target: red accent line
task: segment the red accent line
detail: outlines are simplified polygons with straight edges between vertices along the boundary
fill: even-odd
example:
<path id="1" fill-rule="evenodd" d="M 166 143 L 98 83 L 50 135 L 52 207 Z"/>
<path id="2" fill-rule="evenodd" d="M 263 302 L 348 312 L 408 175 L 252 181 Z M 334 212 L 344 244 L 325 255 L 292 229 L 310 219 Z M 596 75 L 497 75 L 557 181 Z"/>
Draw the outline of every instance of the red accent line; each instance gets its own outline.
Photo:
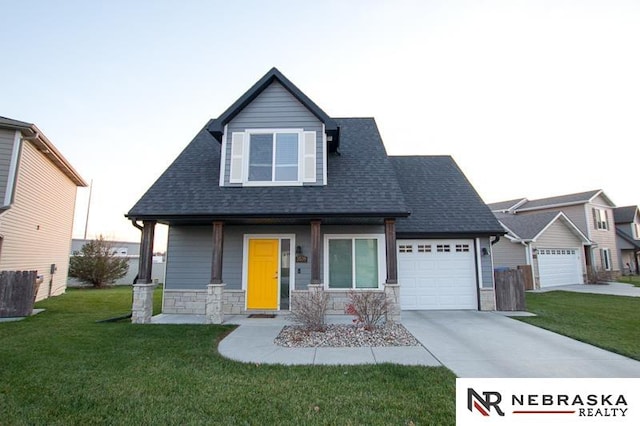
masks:
<path id="1" fill-rule="evenodd" d="M 489 416 L 489 414 L 479 405 L 477 401 L 474 401 L 474 407 L 484 416 Z"/>
<path id="2" fill-rule="evenodd" d="M 516 414 L 573 414 L 577 411 L 560 411 L 540 410 L 535 410 L 531 411 L 514 411 L 511 413 Z"/>

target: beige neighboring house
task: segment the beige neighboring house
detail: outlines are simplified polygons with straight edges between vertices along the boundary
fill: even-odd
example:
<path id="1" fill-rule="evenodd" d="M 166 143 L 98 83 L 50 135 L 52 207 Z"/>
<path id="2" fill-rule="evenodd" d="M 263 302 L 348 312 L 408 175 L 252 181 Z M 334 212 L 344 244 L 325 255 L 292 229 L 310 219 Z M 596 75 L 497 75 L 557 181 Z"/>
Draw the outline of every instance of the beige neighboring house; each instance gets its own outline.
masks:
<path id="1" fill-rule="evenodd" d="M 76 194 L 77 187 L 87 186 L 84 180 L 38 128 L 33 124 L 7 118 L 0 116 L 0 270 L 36 270 L 42 279 L 36 300 L 64 293 L 66 288 Z"/>
<path id="2" fill-rule="evenodd" d="M 614 204 L 601 189 L 584 192 L 533 200 L 524 198 L 489 204 L 489 206 L 494 213 L 505 213 L 519 215 L 525 215 L 543 212 L 553 212 L 562 211 L 571 222 L 587 237 L 591 244 L 584 246 L 584 257 L 589 278 L 589 281 L 600 280 L 611 280 L 620 275 L 619 260 L 614 219 Z"/>
<path id="3" fill-rule="evenodd" d="M 549 287 L 585 283 L 586 267 L 583 247 L 590 245 L 590 241 L 573 223 L 565 214 L 559 211 L 550 211 L 522 215 L 503 213 L 493 213 L 508 233 L 502 237 L 492 246 L 494 268 L 515 268 L 521 265 L 530 265 L 534 284 L 534 288 L 545 288 Z"/>

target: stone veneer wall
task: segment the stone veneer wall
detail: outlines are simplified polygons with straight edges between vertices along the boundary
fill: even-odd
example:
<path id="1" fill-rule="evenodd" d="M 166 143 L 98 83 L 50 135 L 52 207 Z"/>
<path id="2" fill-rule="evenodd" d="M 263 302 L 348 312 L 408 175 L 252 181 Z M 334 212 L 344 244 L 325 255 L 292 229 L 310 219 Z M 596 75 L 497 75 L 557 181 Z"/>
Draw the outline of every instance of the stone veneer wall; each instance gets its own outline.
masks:
<path id="1" fill-rule="evenodd" d="M 329 299 L 326 314 L 329 315 L 345 315 L 345 307 L 349 302 L 349 297 L 347 291 L 339 291 L 323 290 L 328 296 L 329 294 Z M 291 293 L 292 305 L 294 308 L 295 304 L 295 298 L 299 295 L 307 294 L 308 290 L 293 290 Z M 382 293 L 382 290 L 376 290 L 376 292 Z"/>
<path id="2" fill-rule="evenodd" d="M 480 311 L 493 311 L 496 309 L 495 298 L 495 294 L 493 289 L 480 289 Z"/>
<path id="3" fill-rule="evenodd" d="M 207 293 L 206 289 L 200 290 L 170 290 L 164 289 L 162 313 L 170 314 L 199 314 L 204 315 L 206 303 Z"/>
<path id="4" fill-rule="evenodd" d="M 245 290 L 223 290 L 223 313 L 227 315 L 234 314 L 240 314 L 244 312 L 245 308 Z"/>
<path id="5" fill-rule="evenodd" d="M 164 292 L 162 312 L 170 314 L 205 314 L 207 294 L 207 290 L 165 290 Z M 228 315 L 231 314 L 240 314 L 244 312 L 245 308 L 245 290 L 223 290 L 223 313 Z"/>

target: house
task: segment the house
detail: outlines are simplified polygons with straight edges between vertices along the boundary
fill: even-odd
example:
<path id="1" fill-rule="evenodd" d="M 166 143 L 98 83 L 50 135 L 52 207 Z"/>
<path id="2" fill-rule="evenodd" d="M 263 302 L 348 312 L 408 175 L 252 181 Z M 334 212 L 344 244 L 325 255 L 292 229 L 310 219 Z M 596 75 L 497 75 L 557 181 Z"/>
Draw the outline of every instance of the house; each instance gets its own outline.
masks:
<path id="1" fill-rule="evenodd" d="M 516 268 L 521 265 L 531 265 L 533 288 L 545 288 L 555 286 L 574 284 L 584 284 L 587 272 L 583 246 L 588 247 L 592 243 L 569 218 L 562 211 L 545 211 L 523 215 L 504 213 L 495 213 L 496 217 L 507 232 L 506 236 L 493 245 L 494 268 Z"/>
<path id="2" fill-rule="evenodd" d="M 108 242 L 117 256 L 127 258 L 129 268 L 125 276 L 115 281 L 113 284 L 118 285 L 131 285 L 135 283 L 135 280 L 138 275 L 138 270 L 140 254 L 140 242 L 136 242 L 109 240 Z M 152 261 L 152 283 L 164 283 L 164 256 L 154 255 Z M 86 239 L 72 239 L 70 256 L 73 256 L 75 252 L 80 252 L 83 246 L 92 240 Z M 68 287 L 76 287 L 88 285 L 75 278 L 68 278 Z"/>
<path id="3" fill-rule="evenodd" d="M 619 262 L 620 260 L 620 270 L 626 274 L 640 274 L 640 211 L 637 206 L 627 206 L 614 209 L 614 217 L 616 232 Z"/>
<path id="4" fill-rule="evenodd" d="M 36 270 L 42 279 L 36 300 L 64 293 L 66 286 L 76 193 L 77 187 L 83 187 L 87 184 L 44 134 L 33 124 L 7 118 L 0 116 L 0 194 L 2 205 L 0 209 L 0 270 Z"/>
<path id="5" fill-rule="evenodd" d="M 343 313 L 349 290 L 384 292 L 391 306 L 389 318 L 398 321 L 401 309 L 495 309 L 490 248 L 490 239 L 505 232 L 450 157 L 389 157 L 373 118 L 332 118 L 274 67 L 216 119 L 211 119 L 126 215 L 141 232 L 140 284 L 135 285 L 132 322 L 149 322 L 151 313 L 150 264 L 155 223 L 169 225 L 165 284 L 163 292 L 163 313 L 205 314 L 208 323 L 221 323 L 225 314 L 284 311 L 306 292 L 324 291 L 330 296 L 329 313 Z"/>
<path id="6" fill-rule="evenodd" d="M 584 256 L 589 281 L 614 279 L 620 273 L 616 239 L 616 233 L 613 221 L 613 210 L 615 206 L 602 190 L 593 190 L 585 192 L 532 200 L 524 198 L 489 204 L 490 208 L 496 213 L 507 213 L 513 215 L 528 215 L 543 212 L 554 212 L 561 211 L 588 239 L 592 243 L 584 246 Z M 569 240 L 562 248 L 576 248 L 570 245 L 576 242 Z"/>

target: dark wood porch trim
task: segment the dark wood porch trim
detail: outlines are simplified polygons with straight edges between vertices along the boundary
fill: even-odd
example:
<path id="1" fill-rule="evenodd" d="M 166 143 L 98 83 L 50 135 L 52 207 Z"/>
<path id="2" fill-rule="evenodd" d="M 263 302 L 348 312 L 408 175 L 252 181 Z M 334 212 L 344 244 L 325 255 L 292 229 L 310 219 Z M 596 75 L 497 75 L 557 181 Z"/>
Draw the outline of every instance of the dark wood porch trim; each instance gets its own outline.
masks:
<path id="1" fill-rule="evenodd" d="M 156 221 L 143 221 L 140 252 L 138 278 L 137 283 L 144 284 L 148 284 L 152 282 L 152 262 L 153 256 L 154 234 Z"/>
<path id="2" fill-rule="evenodd" d="M 213 222 L 213 231 L 212 235 L 213 243 L 212 262 L 211 277 L 211 284 L 219 284 L 223 283 L 222 278 L 222 267 L 223 245 L 223 228 L 224 222 L 218 221 Z"/>
<path id="3" fill-rule="evenodd" d="M 321 233 L 321 220 L 312 220 L 311 223 L 311 277 L 310 284 L 321 284 L 320 277 L 320 255 Z"/>
<path id="4" fill-rule="evenodd" d="M 397 265 L 396 242 L 395 219 L 385 219 L 385 230 L 386 252 L 386 272 L 387 270 L 386 284 L 398 284 L 397 275 Z"/>

